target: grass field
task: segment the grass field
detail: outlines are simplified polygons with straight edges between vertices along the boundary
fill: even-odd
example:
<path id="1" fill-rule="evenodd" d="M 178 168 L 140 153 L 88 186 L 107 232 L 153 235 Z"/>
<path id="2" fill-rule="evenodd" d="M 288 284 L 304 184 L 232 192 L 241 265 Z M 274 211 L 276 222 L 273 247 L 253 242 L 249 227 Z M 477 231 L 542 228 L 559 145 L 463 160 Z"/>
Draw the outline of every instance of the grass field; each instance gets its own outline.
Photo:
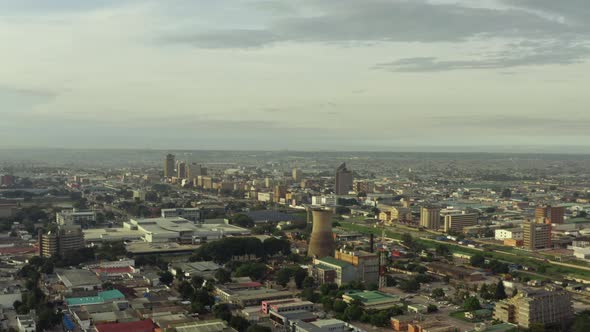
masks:
<path id="1" fill-rule="evenodd" d="M 562 266 L 546 262 L 530 257 L 528 252 L 505 247 L 495 246 L 486 250 L 470 248 L 447 242 L 442 242 L 454 253 L 473 254 L 482 254 L 487 257 L 497 259 L 504 262 L 513 263 L 530 267 L 535 269 L 539 273 L 547 276 L 547 278 L 552 279 L 567 277 L 581 278 L 590 280 L 590 271 L 567 266 Z M 365 234 L 374 234 L 380 236 L 382 232 L 382 228 L 377 228 L 366 225 L 358 224 L 347 222 L 340 222 L 342 228 L 348 230 Z M 418 239 L 414 240 L 427 248 L 434 248 L 441 242 L 422 238 Z M 387 237 L 399 240 L 404 231 L 398 232 L 386 229 L 385 234 Z M 497 252 L 493 250 L 501 250 L 504 252 Z M 584 266 L 581 262 L 580 266 Z"/>

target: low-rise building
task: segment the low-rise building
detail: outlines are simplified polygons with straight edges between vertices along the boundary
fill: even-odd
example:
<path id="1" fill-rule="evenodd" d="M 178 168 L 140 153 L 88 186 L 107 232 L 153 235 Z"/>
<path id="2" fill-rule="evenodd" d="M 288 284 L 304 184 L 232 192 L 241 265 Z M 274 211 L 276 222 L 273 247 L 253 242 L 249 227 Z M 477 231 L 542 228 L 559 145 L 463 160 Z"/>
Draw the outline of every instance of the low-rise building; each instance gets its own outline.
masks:
<path id="1" fill-rule="evenodd" d="M 96 211 L 83 211 L 75 209 L 70 210 L 64 210 L 56 213 L 56 221 L 58 225 L 66 225 L 73 226 L 71 225 L 85 226 L 96 223 Z"/>
<path id="2" fill-rule="evenodd" d="M 17 318 L 17 323 L 18 331 L 21 332 L 36 332 L 35 312 L 33 311 L 26 315 L 17 315 L 16 320 Z"/>
<path id="3" fill-rule="evenodd" d="M 495 239 L 501 241 L 507 240 L 508 239 L 519 240 L 523 240 L 524 232 L 522 228 L 518 227 L 514 228 L 504 229 L 496 229 L 495 232 Z"/>
<path id="4" fill-rule="evenodd" d="M 350 291 L 342 295 L 342 299 L 347 303 L 352 303 L 358 301 L 364 310 L 369 310 L 371 309 L 376 310 L 384 310 L 402 304 L 400 298 L 397 296 L 388 294 L 378 291 Z"/>
<path id="5" fill-rule="evenodd" d="M 555 287 L 549 286 L 544 289 L 519 289 L 518 294 L 511 298 L 498 302 L 495 307 L 494 314 L 495 319 L 505 322 L 513 323 L 525 328 L 529 328 L 532 324 L 559 324 L 566 323 L 573 318 L 573 313 L 572 302 L 570 293 L 562 289 Z"/>

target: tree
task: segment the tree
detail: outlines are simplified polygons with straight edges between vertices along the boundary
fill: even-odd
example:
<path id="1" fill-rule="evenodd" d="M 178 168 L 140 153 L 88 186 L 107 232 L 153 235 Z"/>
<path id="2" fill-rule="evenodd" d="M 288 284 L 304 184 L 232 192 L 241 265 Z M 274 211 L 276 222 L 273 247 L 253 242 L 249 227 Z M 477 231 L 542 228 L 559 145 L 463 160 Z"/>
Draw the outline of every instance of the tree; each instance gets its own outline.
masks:
<path id="1" fill-rule="evenodd" d="M 264 326 L 256 324 L 254 325 L 249 326 L 246 332 L 270 332 L 272 331 L 271 328 Z"/>
<path id="2" fill-rule="evenodd" d="M 427 307 L 427 312 L 430 313 L 436 312 L 438 311 L 438 307 L 437 306 L 433 304 L 429 304 Z"/>
<path id="3" fill-rule="evenodd" d="M 170 285 L 174 280 L 174 275 L 169 271 L 165 271 L 160 273 L 160 277 L 159 279 L 163 284 Z"/>
<path id="4" fill-rule="evenodd" d="M 349 306 L 343 300 L 337 299 L 333 302 L 333 309 L 335 312 L 344 313 L 346 309 Z"/>
<path id="5" fill-rule="evenodd" d="M 441 299 L 445 297 L 445 295 L 444 290 L 440 288 L 437 288 L 433 290 L 431 296 L 436 299 Z"/>
<path id="6" fill-rule="evenodd" d="M 577 315 L 574 321 L 572 328 L 572 332 L 585 332 L 590 331 L 590 310 L 585 310 Z"/>
<path id="7" fill-rule="evenodd" d="M 312 288 L 314 285 L 315 281 L 312 277 L 306 276 L 303 281 L 302 284 L 303 288 Z"/>
<path id="8" fill-rule="evenodd" d="M 231 321 L 232 315 L 228 305 L 226 304 L 218 304 L 213 307 L 213 313 L 216 318 L 221 319 L 227 322 Z"/>
<path id="9" fill-rule="evenodd" d="M 232 218 L 231 223 L 238 226 L 248 228 L 254 227 L 255 224 L 253 219 L 246 215 L 242 214 L 237 214 Z"/>
<path id="10" fill-rule="evenodd" d="M 229 325 L 235 329 L 239 332 L 244 332 L 249 328 L 250 324 L 246 319 L 240 316 L 233 316 L 230 320 Z"/>
<path id="11" fill-rule="evenodd" d="M 284 287 L 289 283 L 291 276 L 292 272 L 290 269 L 286 268 L 283 268 L 277 272 L 276 277 L 275 279 L 278 284 Z"/>
<path id="12" fill-rule="evenodd" d="M 463 304 L 463 307 L 465 311 L 472 311 L 481 309 L 481 305 L 477 297 L 473 296 L 470 296 L 466 298 Z"/>
<path id="13" fill-rule="evenodd" d="M 215 279 L 221 284 L 224 284 L 231 281 L 231 272 L 230 272 L 227 270 L 222 268 L 218 270 L 217 270 L 214 275 Z"/>
<path id="14" fill-rule="evenodd" d="M 437 244 L 436 249 L 436 254 L 440 256 L 446 256 L 450 254 L 450 250 L 449 250 L 448 246 L 447 246 L 443 244 Z"/>
<path id="15" fill-rule="evenodd" d="M 415 292 L 419 290 L 420 288 L 420 284 L 416 279 L 412 278 L 413 279 L 405 280 L 401 281 L 398 287 L 402 290 L 406 292 Z"/>
<path id="16" fill-rule="evenodd" d="M 325 283 L 327 284 L 322 284 L 320 287 L 320 293 L 325 296 L 330 294 L 333 291 L 337 291 L 338 289 L 338 288 L 337 284 L 331 283 Z"/>
<path id="17" fill-rule="evenodd" d="M 295 283 L 297 288 L 299 289 L 303 288 L 303 284 L 308 275 L 308 272 L 305 270 L 301 268 L 299 268 L 295 271 L 294 275 Z"/>
<path id="18" fill-rule="evenodd" d="M 237 268 L 235 273 L 236 277 L 243 277 L 247 276 L 254 280 L 261 280 L 266 274 L 268 269 L 266 265 L 262 263 L 244 263 Z"/>
<path id="19" fill-rule="evenodd" d="M 362 315 L 363 311 L 361 307 L 358 305 L 354 304 L 349 306 L 344 310 L 344 314 L 348 321 L 356 321 L 360 319 Z"/>
<path id="20" fill-rule="evenodd" d="M 485 258 L 483 255 L 479 254 L 476 254 L 471 257 L 470 258 L 470 263 L 472 266 L 479 267 L 483 267 L 485 263 Z"/>
<path id="21" fill-rule="evenodd" d="M 494 299 L 499 300 L 506 299 L 507 297 L 505 290 L 505 287 L 502 280 L 500 280 L 497 285 L 495 290 Z"/>
<path id="22" fill-rule="evenodd" d="M 285 239 L 279 239 L 272 237 L 267 239 L 262 243 L 264 251 L 268 256 L 273 256 L 277 254 L 288 255 L 291 253 L 291 245 L 289 241 Z"/>
<path id="23" fill-rule="evenodd" d="M 194 293 L 194 289 L 192 285 L 188 282 L 186 281 L 182 281 L 178 286 L 178 290 L 183 299 L 189 299 L 193 297 Z"/>
<path id="24" fill-rule="evenodd" d="M 414 240 L 411 234 L 407 233 L 403 233 L 401 237 L 401 240 L 403 244 L 409 247 L 412 247 L 414 244 Z"/>

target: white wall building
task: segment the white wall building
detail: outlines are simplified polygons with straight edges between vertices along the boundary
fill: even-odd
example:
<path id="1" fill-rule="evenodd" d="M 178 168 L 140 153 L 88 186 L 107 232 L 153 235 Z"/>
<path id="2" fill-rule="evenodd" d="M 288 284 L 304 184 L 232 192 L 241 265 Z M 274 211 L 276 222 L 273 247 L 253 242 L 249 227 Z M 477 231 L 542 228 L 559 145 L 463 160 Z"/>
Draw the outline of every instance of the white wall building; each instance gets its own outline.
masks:
<path id="1" fill-rule="evenodd" d="M 508 239 L 519 240 L 523 240 L 524 238 L 524 232 L 522 228 L 512 228 L 508 229 L 496 229 L 495 232 L 495 239 L 498 240 L 502 241 Z"/>

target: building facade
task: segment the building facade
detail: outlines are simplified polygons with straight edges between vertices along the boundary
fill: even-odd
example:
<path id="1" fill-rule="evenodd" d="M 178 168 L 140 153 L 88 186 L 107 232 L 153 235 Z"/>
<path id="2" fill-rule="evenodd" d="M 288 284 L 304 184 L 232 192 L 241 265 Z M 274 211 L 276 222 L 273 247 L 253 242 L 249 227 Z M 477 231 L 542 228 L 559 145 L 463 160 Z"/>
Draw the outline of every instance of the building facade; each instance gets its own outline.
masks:
<path id="1" fill-rule="evenodd" d="M 546 206 L 540 206 L 535 209 L 535 222 L 543 222 L 551 224 L 564 224 L 564 219 L 565 209 L 564 207 L 556 206 L 544 205 Z"/>
<path id="2" fill-rule="evenodd" d="M 497 303 L 494 312 L 494 318 L 504 322 L 513 323 L 525 328 L 529 328 L 533 324 L 557 324 L 566 323 L 573 318 L 573 312 L 571 296 L 567 291 L 553 287 L 549 287 L 541 290 L 535 289 L 520 289 L 517 295 L 509 299 L 504 300 Z"/>
<path id="3" fill-rule="evenodd" d="M 171 154 L 168 154 L 164 162 L 164 177 L 169 178 L 174 176 L 175 160 L 175 156 Z"/>
<path id="4" fill-rule="evenodd" d="M 453 214 L 445 215 L 444 220 L 444 231 L 446 232 L 463 233 L 464 227 L 476 226 L 478 218 L 478 213 L 463 213 L 461 214 Z"/>
<path id="5" fill-rule="evenodd" d="M 523 247 L 528 250 L 535 250 L 549 248 L 551 247 L 551 224 L 536 222 L 527 221 L 523 223 Z"/>
<path id="6" fill-rule="evenodd" d="M 346 164 L 342 163 L 336 170 L 335 182 L 335 186 L 334 191 L 336 195 L 345 195 L 352 191 L 353 187 L 353 176 L 351 171 L 346 168 Z"/>
<path id="7" fill-rule="evenodd" d="M 429 229 L 437 230 L 440 226 L 440 208 L 436 207 L 422 207 L 420 211 L 420 226 Z"/>
<path id="8" fill-rule="evenodd" d="M 82 229 L 78 226 L 60 226 L 57 230 L 49 231 L 45 233 L 40 233 L 38 243 L 39 241 L 40 255 L 43 257 L 65 257 L 67 254 L 85 247 L 84 236 Z"/>

